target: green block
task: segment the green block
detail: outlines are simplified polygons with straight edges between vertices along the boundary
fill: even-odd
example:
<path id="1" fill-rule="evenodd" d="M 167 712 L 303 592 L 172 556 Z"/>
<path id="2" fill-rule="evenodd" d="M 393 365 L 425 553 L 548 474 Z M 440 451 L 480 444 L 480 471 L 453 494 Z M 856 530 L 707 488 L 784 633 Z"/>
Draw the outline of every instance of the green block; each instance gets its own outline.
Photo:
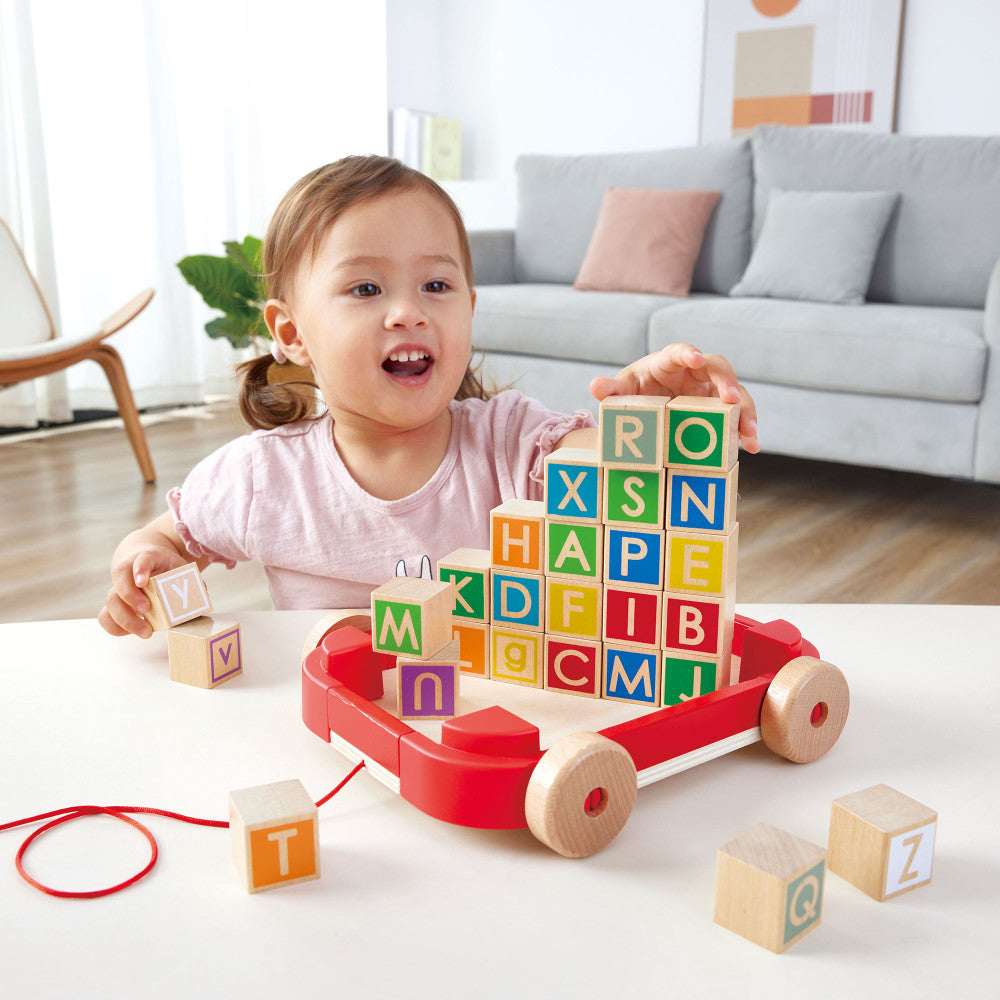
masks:
<path id="1" fill-rule="evenodd" d="M 787 944 L 794 938 L 803 933 L 813 924 L 820 920 L 822 909 L 823 887 L 825 868 L 825 862 L 821 861 L 790 883 L 787 890 L 785 913 L 785 926 L 783 944 Z"/>
<path id="2" fill-rule="evenodd" d="M 374 617 L 373 626 L 378 648 L 383 651 L 423 657 L 422 609 L 420 604 L 377 599 L 373 602 L 374 608 Z"/>
<path id="3" fill-rule="evenodd" d="M 610 468 L 607 473 L 607 520 L 654 527 L 660 527 L 663 522 L 663 471 L 633 471 Z"/>
<path id="4" fill-rule="evenodd" d="M 668 409 L 668 426 L 669 430 L 667 460 L 670 465 L 692 465 L 717 468 L 722 467 L 725 424 L 725 414 L 721 412 L 709 412 L 698 410 Z"/>
<path id="5" fill-rule="evenodd" d="M 470 570 L 439 567 L 439 577 L 442 582 L 455 584 L 456 594 L 453 616 L 478 621 L 487 621 L 489 617 L 487 605 L 487 574 Z"/>
<path id="6" fill-rule="evenodd" d="M 602 574 L 598 541 L 599 534 L 603 529 L 599 526 L 572 524 L 548 520 L 547 524 L 546 573 L 569 575 L 590 579 L 600 579 Z"/>
<path id="7" fill-rule="evenodd" d="M 712 692 L 716 690 L 716 662 L 709 660 L 702 661 L 675 657 L 665 654 L 663 671 L 664 685 L 664 705 L 678 704 L 684 701 Z"/>

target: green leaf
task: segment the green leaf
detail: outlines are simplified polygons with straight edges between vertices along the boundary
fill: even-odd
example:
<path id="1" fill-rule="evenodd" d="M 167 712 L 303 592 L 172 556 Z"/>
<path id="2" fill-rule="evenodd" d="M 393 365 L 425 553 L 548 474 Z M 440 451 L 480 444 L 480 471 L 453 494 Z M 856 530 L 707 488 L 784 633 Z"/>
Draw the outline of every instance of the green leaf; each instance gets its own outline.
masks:
<path id="1" fill-rule="evenodd" d="M 210 255 L 196 255 L 183 258 L 177 265 L 186 281 L 198 291 L 207 305 L 228 312 L 244 310 L 250 307 L 257 308 L 260 300 L 258 284 L 255 278 L 242 266 L 230 258 L 222 258 Z"/>
<path id="2" fill-rule="evenodd" d="M 236 348 L 244 348 L 250 346 L 254 338 L 261 336 L 262 319 L 259 312 L 255 314 L 248 311 L 244 313 L 233 313 L 212 320 L 205 324 L 205 329 L 210 337 L 226 339 Z"/>
<path id="3" fill-rule="evenodd" d="M 228 258 L 233 260 L 256 279 L 260 280 L 262 241 L 256 237 L 247 235 L 242 243 L 231 241 L 223 243 Z"/>

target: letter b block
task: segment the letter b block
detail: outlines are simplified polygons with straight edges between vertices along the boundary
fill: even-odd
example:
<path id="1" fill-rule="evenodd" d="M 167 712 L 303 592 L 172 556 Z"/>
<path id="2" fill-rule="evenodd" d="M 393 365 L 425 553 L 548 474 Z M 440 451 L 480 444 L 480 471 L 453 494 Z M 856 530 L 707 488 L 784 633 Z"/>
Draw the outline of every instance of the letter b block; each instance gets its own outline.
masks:
<path id="1" fill-rule="evenodd" d="M 452 633 L 452 611 L 455 599 L 452 583 L 413 578 L 399 577 L 372 591 L 372 646 L 375 651 L 424 658 L 434 653 L 450 641 Z"/>
<path id="2" fill-rule="evenodd" d="M 318 829 L 318 810 L 300 781 L 294 779 L 230 792 L 228 802 L 231 843 L 234 862 L 247 891 L 253 893 L 320 877 L 320 859 Z"/>
<path id="3" fill-rule="evenodd" d="M 776 953 L 780 953 L 818 926 L 821 920 L 826 850 L 770 825 L 762 823 L 750 828 L 718 850 L 714 920 L 721 925 Z"/>

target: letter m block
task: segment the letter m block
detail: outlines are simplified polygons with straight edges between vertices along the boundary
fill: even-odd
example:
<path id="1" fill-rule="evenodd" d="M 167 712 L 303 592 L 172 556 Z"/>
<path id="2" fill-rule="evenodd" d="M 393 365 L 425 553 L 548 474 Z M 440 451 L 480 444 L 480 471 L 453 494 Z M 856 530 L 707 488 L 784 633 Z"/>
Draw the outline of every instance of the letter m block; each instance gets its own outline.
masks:
<path id="1" fill-rule="evenodd" d="M 399 577 L 372 591 L 372 646 L 375 651 L 424 658 L 440 649 L 451 639 L 452 615 L 455 591 L 452 583 L 404 577 Z"/>

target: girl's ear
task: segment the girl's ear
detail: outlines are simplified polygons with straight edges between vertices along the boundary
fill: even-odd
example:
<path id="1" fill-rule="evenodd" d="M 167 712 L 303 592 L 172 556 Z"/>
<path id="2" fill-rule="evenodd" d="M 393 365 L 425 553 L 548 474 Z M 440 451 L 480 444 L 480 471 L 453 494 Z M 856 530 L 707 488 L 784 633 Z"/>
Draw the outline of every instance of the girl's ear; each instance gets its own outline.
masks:
<path id="1" fill-rule="evenodd" d="M 271 299 L 266 302 L 263 313 L 266 324 L 274 340 L 280 347 L 286 358 L 303 367 L 311 366 L 311 360 L 307 349 L 299 335 L 298 330 L 288 305 L 281 300 Z"/>

